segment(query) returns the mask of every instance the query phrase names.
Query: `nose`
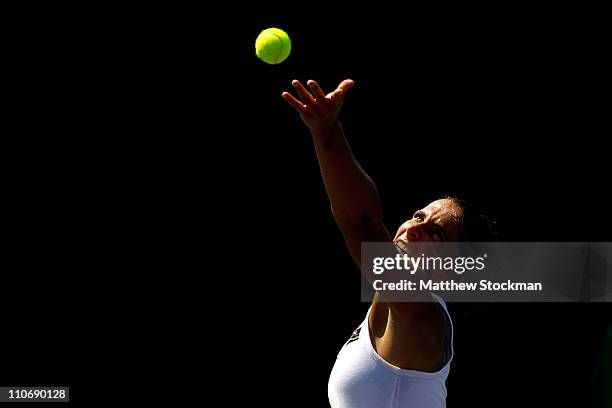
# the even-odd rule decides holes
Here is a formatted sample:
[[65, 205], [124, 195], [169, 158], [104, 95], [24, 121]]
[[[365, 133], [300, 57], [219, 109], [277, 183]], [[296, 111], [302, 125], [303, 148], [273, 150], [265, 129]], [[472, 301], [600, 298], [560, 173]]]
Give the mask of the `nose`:
[[425, 240], [426, 235], [421, 224], [409, 224], [406, 228], [403, 235], [405, 239], [409, 242], [417, 242]]

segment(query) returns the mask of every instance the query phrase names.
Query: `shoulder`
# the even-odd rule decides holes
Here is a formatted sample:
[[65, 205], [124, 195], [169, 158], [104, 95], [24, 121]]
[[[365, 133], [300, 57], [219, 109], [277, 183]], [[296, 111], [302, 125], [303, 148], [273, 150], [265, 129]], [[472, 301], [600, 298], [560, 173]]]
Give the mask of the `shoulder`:
[[437, 302], [433, 301], [434, 302], [402, 302], [388, 303], [390, 313], [395, 319], [427, 325], [429, 323], [435, 324], [443, 320], [442, 312]]
[[444, 315], [439, 303], [432, 298], [432, 301], [426, 302], [382, 302], [378, 292], [376, 291], [372, 305], [372, 311], [379, 315], [384, 314], [384, 319], [385, 323], [390, 319], [397, 323], [402, 323], [406, 325], [432, 326], [432, 328], [438, 328], [443, 326], [444, 320]]
[[399, 368], [430, 372], [434, 372], [440, 369], [444, 359], [444, 337], [445, 321], [443, 312], [436, 302], [428, 302], [424, 303], [399, 303], [377, 304], [370, 322], [373, 338], [373, 346], [380, 357]]

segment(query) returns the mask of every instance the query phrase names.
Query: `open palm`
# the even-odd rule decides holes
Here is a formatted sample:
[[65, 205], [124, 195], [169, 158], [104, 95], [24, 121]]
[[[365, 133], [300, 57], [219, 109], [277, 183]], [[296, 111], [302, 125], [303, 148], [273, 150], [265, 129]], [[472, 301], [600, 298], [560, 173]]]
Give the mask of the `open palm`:
[[307, 83], [311, 91], [309, 91], [297, 80], [291, 81], [300, 99], [298, 99], [288, 92], [283, 92], [282, 96], [300, 115], [306, 126], [311, 130], [325, 127], [330, 125], [337, 121], [347, 91], [354, 85], [354, 81], [348, 79], [341, 82], [334, 91], [326, 95], [316, 81], [310, 79]]

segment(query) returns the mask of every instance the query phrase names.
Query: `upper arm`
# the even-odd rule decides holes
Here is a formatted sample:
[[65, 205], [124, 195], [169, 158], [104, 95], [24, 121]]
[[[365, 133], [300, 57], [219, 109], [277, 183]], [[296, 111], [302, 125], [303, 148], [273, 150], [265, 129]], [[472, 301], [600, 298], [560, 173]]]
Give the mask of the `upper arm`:
[[[393, 238], [383, 223], [381, 219], [370, 219], [361, 224], [343, 223], [336, 220], [344, 238], [347, 247], [355, 263], [361, 268], [361, 242], [392, 242]], [[388, 304], [390, 311], [397, 320], [415, 321], [437, 328], [440, 324], [438, 307], [435, 302], [384, 302]], [[380, 297], [377, 291], [374, 296], [373, 302], [380, 302]]]
[[393, 239], [380, 218], [373, 218], [371, 219], [365, 219], [361, 224], [348, 223], [344, 223], [340, 221], [336, 221], [340, 229], [349, 252], [355, 263], [360, 267], [361, 265], [361, 242], [391, 242]]

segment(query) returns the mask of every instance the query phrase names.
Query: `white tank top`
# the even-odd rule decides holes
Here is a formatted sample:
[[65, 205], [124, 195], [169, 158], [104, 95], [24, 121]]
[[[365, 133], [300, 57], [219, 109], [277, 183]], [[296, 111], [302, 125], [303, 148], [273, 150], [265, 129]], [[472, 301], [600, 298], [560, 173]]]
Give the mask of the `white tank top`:
[[440, 297], [432, 293], [444, 310], [446, 319], [445, 342], [445, 364], [439, 371], [431, 373], [399, 368], [388, 363], [379, 356], [372, 346], [368, 326], [370, 308], [364, 320], [341, 349], [338, 355], [330, 376], [328, 386], [328, 397], [332, 408], [388, 408], [407, 407], [430, 408], [445, 407], [447, 394], [445, 382], [448, 375], [453, 354], [452, 338], [453, 334], [452, 322], [445, 303]]

